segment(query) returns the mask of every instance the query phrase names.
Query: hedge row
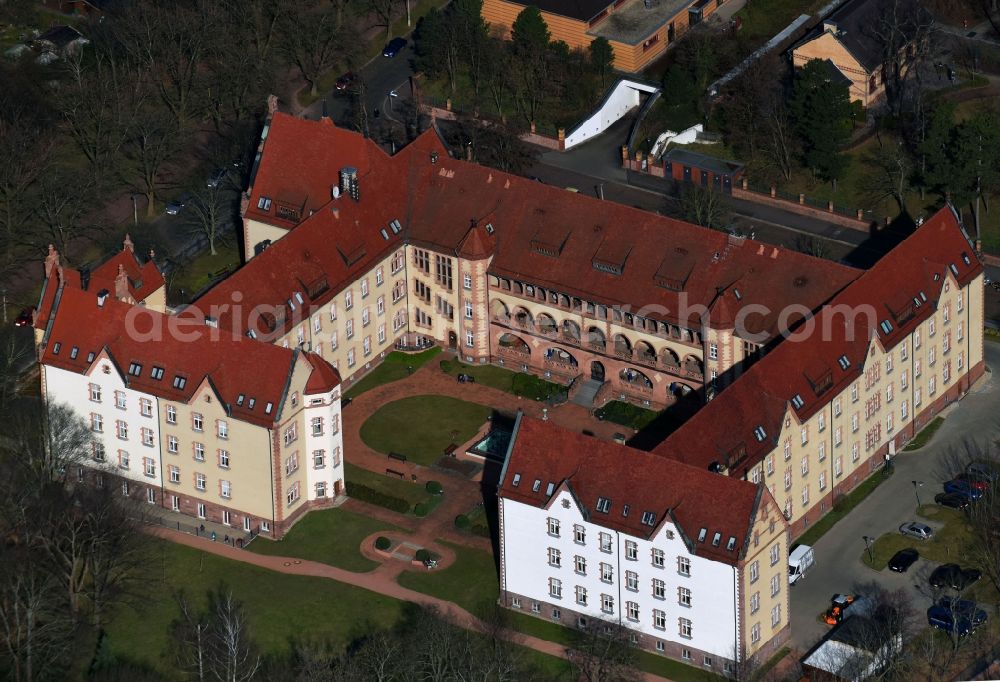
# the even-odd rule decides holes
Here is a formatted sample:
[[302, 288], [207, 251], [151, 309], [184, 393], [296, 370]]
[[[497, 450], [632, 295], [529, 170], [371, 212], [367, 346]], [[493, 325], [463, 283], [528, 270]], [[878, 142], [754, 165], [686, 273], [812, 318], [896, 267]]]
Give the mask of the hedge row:
[[386, 494], [364, 485], [347, 481], [346, 486], [346, 491], [348, 496], [395, 511], [402, 513], [407, 513], [410, 509], [410, 505], [406, 500]]

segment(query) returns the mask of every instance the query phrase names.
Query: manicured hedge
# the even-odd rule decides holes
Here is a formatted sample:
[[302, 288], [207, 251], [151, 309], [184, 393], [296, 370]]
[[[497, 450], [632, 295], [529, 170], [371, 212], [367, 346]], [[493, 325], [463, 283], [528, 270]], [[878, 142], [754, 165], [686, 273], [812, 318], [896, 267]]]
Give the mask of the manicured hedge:
[[429, 560], [431, 557], [430, 552], [426, 549], [422, 548], [415, 551], [415, 560], [422, 562]]
[[441, 483], [435, 480], [431, 480], [426, 483], [425, 487], [425, 491], [432, 495], [442, 495], [443, 489]]
[[378, 536], [375, 541], [375, 548], [379, 550], [384, 551], [389, 549], [391, 545], [390, 539], [384, 536]]
[[454, 523], [457, 528], [464, 530], [469, 528], [471, 524], [470, 520], [467, 515], [461, 514], [455, 517]]
[[414, 514], [418, 517], [423, 517], [427, 515], [430, 510], [428, 505], [424, 502], [420, 502], [415, 504], [413, 510]]
[[406, 500], [389, 495], [363, 485], [347, 481], [346, 486], [346, 491], [348, 496], [402, 513], [407, 513], [410, 509], [410, 505]]

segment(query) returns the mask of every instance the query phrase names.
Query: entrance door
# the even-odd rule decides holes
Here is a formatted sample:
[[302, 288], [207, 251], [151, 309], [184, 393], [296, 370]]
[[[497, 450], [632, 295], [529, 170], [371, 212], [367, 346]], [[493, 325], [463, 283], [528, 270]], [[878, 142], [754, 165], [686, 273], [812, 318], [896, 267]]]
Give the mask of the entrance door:
[[592, 361], [591, 366], [591, 379], [603, 382], [605, 379], [605, 369], [602, 363], [598, 361]]
[[449, 331], [448, 340], [449, 348], [453, 350], [457, 348], [458, 342], [457, 334], [453, 331]]
[[724, 192], [731, 195], [732, 187], [732, 180], [730, 176], [726, 175], [723, 179], [724, 188]]

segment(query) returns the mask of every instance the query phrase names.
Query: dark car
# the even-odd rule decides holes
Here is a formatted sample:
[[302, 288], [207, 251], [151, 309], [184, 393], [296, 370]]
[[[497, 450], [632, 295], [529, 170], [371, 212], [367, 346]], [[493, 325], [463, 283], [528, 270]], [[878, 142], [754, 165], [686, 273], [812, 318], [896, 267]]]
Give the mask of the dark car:
[[972, 632], [976, 627], [972, 620], [968, 617], [954, 612], [950, 609], [939, 606], [933, 606], [928, 609], [927, 614], [928, 622], [930, 626], [943, 630], [950, 633], [956, 633], [962, 637]]
[[899, 551], [889, 560], [888, 565], [889, 569], [896, 572], [906, 572], [910, 566], [918, 560], [919, 556], [919, 552], [913, 548], [906, 548]]
[[335, 83], [335, 89], [339, 91], [345, 90], [355, 81], [356, 77], [354, 73], [349, 71], [342, 75]]
[[23, 309], [17, 316], [14, 321], [14, 325], [17, 327], [23, 327], [33, 325], [33, 315], [36, 309], [35, 306], [30, 306]]
[[985, 491], [989, 488], [989, 481], [977, 474], [967, 472], [956, 475], [953, 480], [958, 481], [966, 482], [974, 488]]
[[954, 597], [946, 596], [938, 599], [937, 606], [951, 610], [954, 613], [969, 618], [975, 627], [984, 623], [988, 620], [988, 615], [986, 611], [977, 607], [976, 603], [970, 600], [962, 599]]
[[407, 45], [407, 40], [401, 37], [397, 37], [389, 41], [384, 48], [382, 54], [384, 57], [393, 58]]
[[972, 474], [984, 480], [991, 482], [996, 481], [1000, 475], [997, 470], [999, 465], [987, 462], [972, 462], [966, 468], [966, 473]]
[[970, 503], [970, 499], [964, 495], [956, 493], [940, 493], [935, 496], [934, 501], [938, 505], [960, 510], [966, 509]]
[[981, 570], [963, 568], [956, 564], [944, 564], [935, 569], [930, 576], [929, 581], [932, 587], [937, 588], [949, 587], [961, 591], [981, 579]]
[[965, 496], [974, 501], [979, 499], [983, 496], [984, 491], [975, 487], [966, 481], [952, 480], [944, 483], [944, 491], [948, 493], [957, 493]]
[[457, 375], [457, 379], [459, 383], [475, 383], [475, 377], [468, 374], [461, 373]]

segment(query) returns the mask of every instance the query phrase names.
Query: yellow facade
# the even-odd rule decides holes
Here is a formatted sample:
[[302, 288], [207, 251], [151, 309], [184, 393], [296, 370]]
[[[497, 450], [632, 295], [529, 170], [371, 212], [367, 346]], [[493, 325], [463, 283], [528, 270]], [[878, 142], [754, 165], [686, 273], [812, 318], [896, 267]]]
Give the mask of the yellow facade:
[[741, 569], [741, 594], [745, 596], [741, 601], [740, 627], [744, 654], [747, 658], [757, 655], [760, 651], [761, 660], [765, 660], [775, 652], [771, 650], [760, 650], [770, 642], [779, 643], [775, 638], [782, 629], [787, 628], [790, 620], [788, 565], [789, 535], [779, 508], [769, 495], [764, 493], [751, 530], [749, 548]]

